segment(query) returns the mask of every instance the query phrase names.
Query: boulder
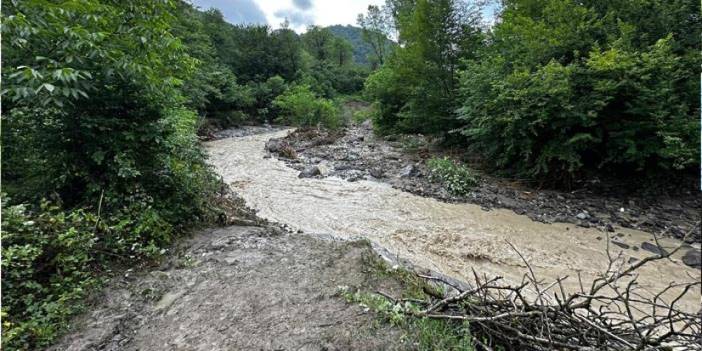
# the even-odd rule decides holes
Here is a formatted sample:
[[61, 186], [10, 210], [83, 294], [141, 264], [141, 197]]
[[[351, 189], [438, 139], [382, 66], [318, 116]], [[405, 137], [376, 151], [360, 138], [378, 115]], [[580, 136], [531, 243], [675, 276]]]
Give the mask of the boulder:
[[267, 141], [265, 145], [266, 150], [273, 153], [277, 153], [281, 151], [282, 149], [287, 143], [280, 139], [272, 139], [268, 141]]
[[330, 168], [330, 167], [323, 163], [320, 164], [316, 166], [319, 171], [319, 175], [323, 176], [324, 177], [329, 175], [331, 171]]
[[412, 165], [408, 165], [401, 169], [399, 173], [399, 177], [404, 178], [412, 177], [416, 176], [419, 172], [419, 171], [416, 166]]
[[304, 169], [299, 173], [298, 177], [301, 178], [308, 178], [316, 176], [321, 174], [319, 167], [315, 165], [316, 166], [309, 166]]
[[695, 268], [701, 268], [702, 266], [702, 258], [701, 251], [697, 249], [689, 249], [682, 258], [683, 263], [684, 263], [689, 266]]
[[641, 244], [641, 248], [657, 255], [664, 255], [668, 254], [668, 252], [654, 244], [648, 242], [644, 242]]
[[369, 173], [370, 173], [370, 175], [376, 178], [382, 178], [384, 175], [384, 171], [380, 168], [372, 168]]
[[628, 249], [631, 247], [627, 244], [619, 241], [613, 240], [611, 240], [611, 243], [624, 249]]

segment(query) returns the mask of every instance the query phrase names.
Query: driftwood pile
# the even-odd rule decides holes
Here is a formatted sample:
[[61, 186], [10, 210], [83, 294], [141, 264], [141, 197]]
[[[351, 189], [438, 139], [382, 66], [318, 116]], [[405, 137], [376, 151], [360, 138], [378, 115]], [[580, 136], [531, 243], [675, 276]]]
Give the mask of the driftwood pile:
[[691, 276], [689, 282], [671, 284], [661, 291], [653, 294], [639, 290], [637, 283], [637, 270], [652, 261], [669, 259], [681, 246], [669, 252], [661, 248], [656, 238], [660, 254], [630, 264], [620, 255], [611, 255], [608, 248], [609, 265], [605, 272], [588, 284], [584, 283], [578, 274], [580, 285], [579, 291], [572, 293], [565, 292], [562, 285], [564, 277], [552, 282], [542, 282], [536, 276], [530, 265], [513, 245], [508, 243], [526, 263], [528, 270], [520, 285], [506, 284], [501, 277], [490, 278], [474, 273], [474, 281], [469, 288], [461, 288], [444, 279], [425, 275], [419, 276], [450, 288], [445, 296], [433, 298], [429, 301], [390, 298], [400, 305], [409, 301], [420, 308], [407, 308], [403, 312], [418, 317], [454, 320], [468, 322], [476, 348], [480, 350], [506, 349], [525, 350], [702, 350], [702, 311], [692, 312], [682, 310], [675, 305], [687, 294], [698, 293], [701, 285], [700, 276]]

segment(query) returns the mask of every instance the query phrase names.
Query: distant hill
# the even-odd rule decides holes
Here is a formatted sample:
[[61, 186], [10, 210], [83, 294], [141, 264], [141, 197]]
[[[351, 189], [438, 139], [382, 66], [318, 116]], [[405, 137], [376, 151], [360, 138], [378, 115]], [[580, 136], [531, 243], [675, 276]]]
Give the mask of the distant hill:
[[[369, 58], [373, 53], [373, 49], [368, 43], [363, 40], [362, 33], [362, 28], [349, 25], [332, 25], [334, 26], [325, 27], [330, 30], [333, 34], [349, 41], [353, 47], [353, 56], [355, 63], [363, 65], [370, 65]], [[391, 46], [396, 44], [388, 39], [387, 44]]]

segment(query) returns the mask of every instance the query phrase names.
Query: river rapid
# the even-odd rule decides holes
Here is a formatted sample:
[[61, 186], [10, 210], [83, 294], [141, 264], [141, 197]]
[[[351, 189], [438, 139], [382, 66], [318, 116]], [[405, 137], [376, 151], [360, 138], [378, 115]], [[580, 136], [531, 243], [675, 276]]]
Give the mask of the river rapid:
[[[252, 135], [231, 137], [205, 143], [211, 163], [226, 182], [262, 217], [308, 233], [328, 235], [343, 239], [366, 238], [400, 258], [460, 280], [471, 281], [474, 271], [491, 276], [501, 276], [514, 283], [521, 282], [527, 267], [508, 243], [514, 245], [530, 264], [539, 278], [549, 283], [559, 277], [568, 276], [563, 285], [568, 292], [575, 292], [579, 287], [577, 271], [586, 283], [606, 268], [608, 261], [606, 250], [608, 241], [607, 234], [596, 229], [578, 227], [571, 224], [548, 224], [537, 222], [508, 210], [485, 211], [476, 205], [446, 203], [397, 190], [384, 183], [366, 180], [351, 182], [333, 177], [317, 178], [298, 178], [298, 172], [273, 157], [268, 157], [264, 147], [267, 140], [284, 136], [292, 130], [279, 130]], [[654, 262], [640, 270], [639, 284], [642, 291], [659, 291], [669, 283], [700, 280], [700, 272], [683, 264], [677, 254], [670, 260]], [[652, 238], [651, 234], [624, 228], [616, 228], [623, 236], [617, 240], [633, 247]], [[625, 262], [632, 262], [653, 254], [644, 250], [626, 249], [610, 244], [610, 251], [614, 256], [621, 251]], [[687, 311], [697, 311], [700, 307], [700, 291], [695, 291], [678, 302]], [[664, 247], [676, 247], [679, 241], [667, 238], [660, 240]]]

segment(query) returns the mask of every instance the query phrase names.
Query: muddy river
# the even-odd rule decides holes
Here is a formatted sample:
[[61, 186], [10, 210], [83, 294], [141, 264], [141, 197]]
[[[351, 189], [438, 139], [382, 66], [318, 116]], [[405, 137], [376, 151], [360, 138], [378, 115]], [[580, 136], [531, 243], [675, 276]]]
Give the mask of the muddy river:
[[[384, 183], [369, 181], [350, 182], [332, 177], [320, 179], [298, 178], [298, 172], [275, 158], [265, 158], [264, 144], [268, 139], [287, 135], [288, 130], [211, 141], [206, 144], [211, 162], [222, 177], [262, 217], [308, 233], [326, 234], [341, 238], [367, 238], [390, 252], [415, 264], [466, 281], [471, 281], [472, 269], [490, 275], [500, 275], [513, 282], [521, 282], [526, 266], [507, 242], [511, 243], [525, 256], [538, 276], [548, 282], [566, 275], [570, 276], [564, 283], [566, 290], [573, 291], [579, 286], [576, 271], [589, 280], [607, 267], [607, 234], [596, 229], [578, 227], [571, 224], [544, 224], [506, 210], [483, 211], [479, 206], [468, 204], [451, 204], [402, 192]], [[654, 262], [641, 270], [639, 280], [641, 289], [651, 291], [660, 289], [669, 283], [700, 279], [700, 272], [681, 263], [679, 255], [670, 260]], [[618, 240], [631, 247], [627, 249], [609, 244], [614, 255], [622, 251], [626, 262], [653, 254], [632, 248], [652, 239], [651, 234], [622, 228], [615, 229], [624, 235]], [[680, 302], [685, 310], [696, 311], [700, 308], [700, 294], [697, 290]], [[678, 244], [671, 238], [661, 241], [668, 248]]]

